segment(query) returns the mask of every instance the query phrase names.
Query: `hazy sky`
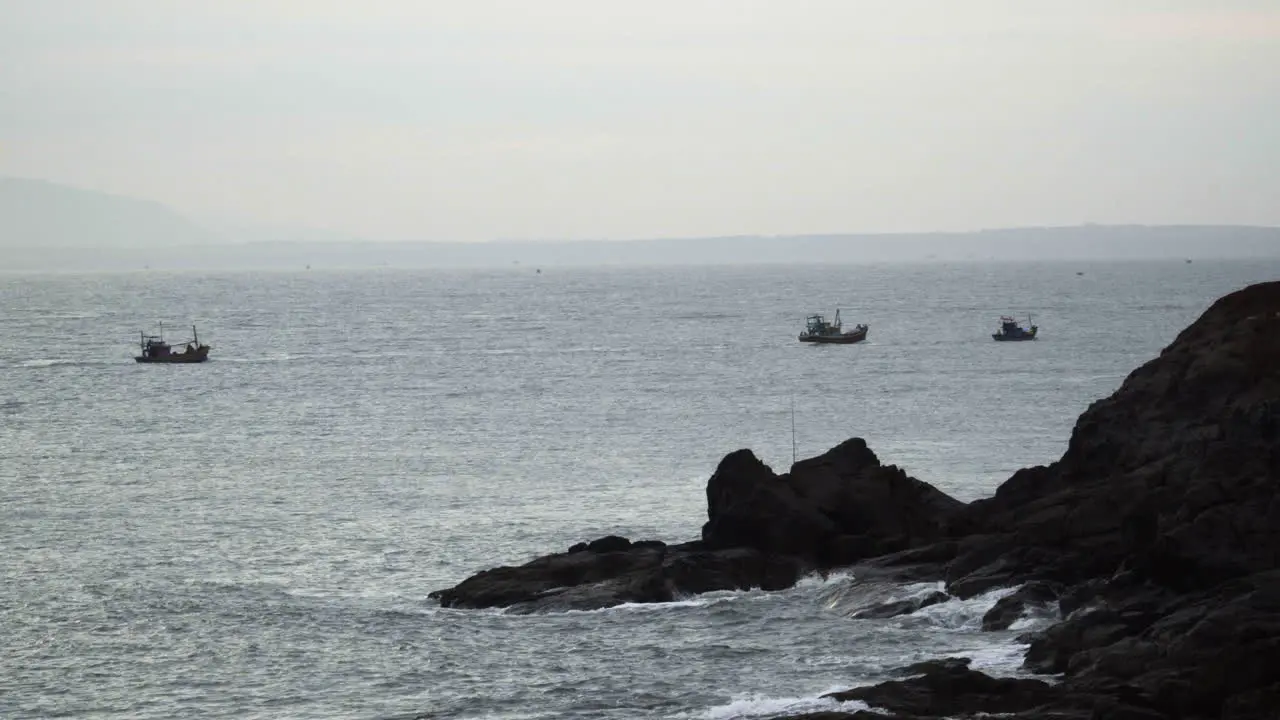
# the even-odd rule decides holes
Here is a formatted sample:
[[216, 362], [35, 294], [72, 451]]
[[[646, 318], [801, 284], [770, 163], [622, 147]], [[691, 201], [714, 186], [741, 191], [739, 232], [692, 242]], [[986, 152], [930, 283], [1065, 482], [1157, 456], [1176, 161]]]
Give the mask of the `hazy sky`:
[[0, 0], [0, 174], [38, 177], [166, 202], [180, 209], [391, 238], [470, 241], [497, 238], [596, 238], [954, 229], [1091, 222], [1280, 224], [1280, 2], [1140, 0], [344, 0]]

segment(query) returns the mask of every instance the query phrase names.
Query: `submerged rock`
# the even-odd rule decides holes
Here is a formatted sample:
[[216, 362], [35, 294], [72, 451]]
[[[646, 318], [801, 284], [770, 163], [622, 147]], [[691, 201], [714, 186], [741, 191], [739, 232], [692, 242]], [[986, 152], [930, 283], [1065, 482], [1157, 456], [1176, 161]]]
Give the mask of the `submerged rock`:
[[904, 680], [895, 680], [868, 687], [857, 688], [823, 696], [843, 702], [858, 700], [878, 709], [920, 717], [944, 717], [960, 713], [977, 714], [1000, 714], [1021, 712], [1046, 705], [1056, 699], [1054, 688], [1041, 680], [997, 678], [969, 669], [966, 664], [953, 663], [931, 667], [922, 675]]
[[852, 614], [853, 619], [885, 619], [913, 613], [923, 608], [948, 601], [952, 598], [944, 592], [936, 591], [922, 597], [884, 603], [857, 611]]

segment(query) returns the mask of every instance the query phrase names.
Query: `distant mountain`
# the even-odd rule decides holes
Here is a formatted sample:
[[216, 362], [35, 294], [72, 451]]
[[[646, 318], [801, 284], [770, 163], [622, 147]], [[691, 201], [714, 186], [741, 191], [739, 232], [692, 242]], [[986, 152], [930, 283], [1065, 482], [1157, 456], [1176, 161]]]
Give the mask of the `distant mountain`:
[[1066, 260], [1192, 259], [1280, 257], [1280, 228], [1239, 226], [1185, 226], [1093, 225], [924, 233], [706, 237], [629, 240], [450, 242], [375, 242], [323, 230], [251, 224], [222, 218], [184, 215], [155, 202], [82, 190], [37, 180], [0, 177], [0, 270], [24, 271], [164, 269], [238, 269], [495, 267], [689, 265]]
[[202, 246], [137, 249], [7, 251], [0, 268], [21, 271], [168, 269], [240, 270], [244, 269], [475, 268], [629, 266], [895, 263], [900, 262], [988, 262], [1054, 260], [1093, 261], [1280, 258], [1280, 228], [1173, 226], [1082, 226], [1065, 228], [1036, 228], [960, 233], [700, 238], [623, 241], [549, 241], [469, 243], [369, 242], [253, 242]]
[[0, 248], [91, 248], [96, 249], [150, 247], [172, 247], [200, 245], [218, 241], [213, 233], [160, 203], [79, 189], [41, 180], [14, 178], [0, 178]]

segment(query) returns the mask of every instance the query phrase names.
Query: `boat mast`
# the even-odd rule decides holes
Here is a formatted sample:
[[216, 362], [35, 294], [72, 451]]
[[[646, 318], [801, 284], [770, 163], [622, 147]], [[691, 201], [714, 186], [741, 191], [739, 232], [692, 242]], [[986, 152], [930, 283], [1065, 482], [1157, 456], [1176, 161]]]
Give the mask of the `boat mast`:
[[200, 347], [199, 346], [198, 336], [196, 332], [196, 327], [194, 323], [192, 326], [193, 336], [193, 340], [196, 347]]

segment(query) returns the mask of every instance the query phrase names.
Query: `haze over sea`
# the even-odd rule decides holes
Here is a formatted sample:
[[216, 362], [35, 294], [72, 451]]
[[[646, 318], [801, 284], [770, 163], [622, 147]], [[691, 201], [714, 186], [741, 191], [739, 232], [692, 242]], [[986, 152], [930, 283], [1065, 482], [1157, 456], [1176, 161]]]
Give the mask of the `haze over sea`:
[[[951, 264], [434, 271], [0, 275], [0, 637], [0, 716], [7, 718], [738, 718], [834, 707], [821, 693], [886, 678], [893, 667], [957, 653], [1001, 674], [1017, 673], [1022, 649], [1013, 639], [1037, 618], [1004, 633], [980, 633], [979, 618], [1001, 593], [938, 605], [894, 620], [853, 620], [849, 614], [868, 603], [933, 589], [859, 584], [849, 576], [811, 579], [783, 593], [718, 593], [664, 605], [545, 615], [443, 610], [425, 596], [484, 568], [518, 562], [607, 534], [678, 541], [694, 539], [705, 516], [704, 484], [723, 454], [747, 446], [780, 472], [791, 463], [792, 401], [799, 455], [814, 455], [849, 437], [864, 436], [882, 459], [966, 501], [986, 495], [1019, 467], [1050, 462], [1063, 452], [1076, 416], [1164, 346], [1216, 298], [1250, 283], [1280, 278], [1280, 260]], [[135, 365], [137, 335], [160, 321], [177, 341], [194, 321], [213, 358], [202, 366]], [[847, 323], [870, 323], [869, 341], [857, 346], [810, 346], [795, 342], [805, 314], [837, 309]], [[1029, 314], [1042, 329], [1035, 343], [994, 343], [990, 337], [1000, 314]]]

